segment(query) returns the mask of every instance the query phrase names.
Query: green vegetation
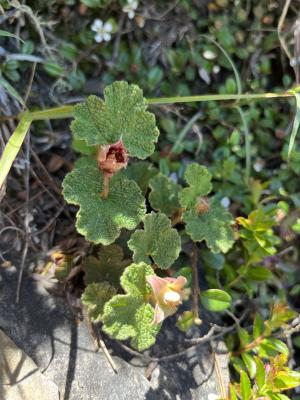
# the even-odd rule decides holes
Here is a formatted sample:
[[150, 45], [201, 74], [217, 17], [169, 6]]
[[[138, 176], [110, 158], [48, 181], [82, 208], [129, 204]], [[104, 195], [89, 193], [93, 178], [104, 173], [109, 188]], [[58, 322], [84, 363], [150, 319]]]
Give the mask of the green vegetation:
[[[67, 289], [73, 273], [81, 272], [76, 294], [92, 323], [116, 340], [129, 340], [132, 347], [139, 351], [150, 350], [167, 317], [172, 317], [175, 325], [183, 332], [200, 323], [203, 315], [218, 313], [222, 326], [221, 330], [230, 358], [231, 384], [227, 394], [220, 394], [221, 400], [299, 400], [295, 387], [300, 385], [299, 361], [300, 357], [299, 314], [300, 153], [298, 131], [300, 120], [299, 67], [293, 55], [293, 27], [296, 20], [295, 5], [290, 5], [286, 11], [281, 2], [232, 2], [228, 0], [215, 0], [204, 6], [190, 0], [180, 2], [108, 0], [29, 1], [27, 5], [0, 0], [2, 15], [13, 10], [16, 16], [0, 30], [1, 53], [0, 88], [14, 105], [14, 118], [18, 124], [4, 147], [0, 161], [0, 183], [8, 196], [14, 196], [20, 179], [13, 164], [30, 128], [34, 138], [43, 138], [47, 130], [60, 132], [66, 130], [66, 119], [71, 119], [69, 146], [55, 149], [67, 163], [55, 178], [62, 183], [62, 194], [77, 228], [71, 233], [82, 241], [79, 248], [55, 259], [55, 276]], [[0, 120], [5, 124], [12, 119], [10, 113], [2, 112]], [[12, 30], [21, 16], [27, 23], [18, 30]], [[48, 95], [42, 99], [38, 92], [43, 89]], [[24, 85], [23, 76], [28, 77], [29, 86]], [[10, 179], [15, 179], [18, 184], [10, 185]], [[59, 23], [50, 28], [54, 19]]]

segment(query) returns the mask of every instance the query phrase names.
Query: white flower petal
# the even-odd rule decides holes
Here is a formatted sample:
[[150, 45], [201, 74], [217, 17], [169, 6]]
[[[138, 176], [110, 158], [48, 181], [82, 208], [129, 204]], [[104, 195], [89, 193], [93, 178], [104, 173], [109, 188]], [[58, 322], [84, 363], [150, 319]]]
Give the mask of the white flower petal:
[[97, 31], [103, 27], [103, 21], [99, 19], [98, 19], [94, 20], [94, 21], [91, 27], [91, 28], [93, 31]]
[[103, 27], [104, 31], [110, 33], [108, 32], [112, 32], [113, 28], [113, 26], [110, 22], [106, 22]]
[[108, 33], [104, 32], [103, 35], [104, 42], [105, 41], [110, 41], [111, 37], [112, 36]]
[[129, 19], [133, 19], [135, 15], [134, 11], [130, 10], [128, 12], [128, 17]]
[[227, 197], [223, 197], [220, 202], [221, 204], [224, 208], [228, 208], [230, 205], [230, 199]]
[[99, 33], [95, 35], [95, 40], [96, 42], [101, 43], [103, 40], [103, 35]]
[[205, 50], [203, 53], [203, 57], [208, 60], [212, 60], [216, 58], [217, 56], [217, 54], [210, 50]]

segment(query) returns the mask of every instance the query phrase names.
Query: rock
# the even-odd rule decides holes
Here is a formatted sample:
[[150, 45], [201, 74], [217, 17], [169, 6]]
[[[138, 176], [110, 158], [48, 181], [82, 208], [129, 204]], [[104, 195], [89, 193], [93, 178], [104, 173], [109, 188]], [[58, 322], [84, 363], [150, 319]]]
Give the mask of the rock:
[[93, 341], [84, 323], [78, 323], [63, 299], [50, 295], [45, 291], [41, 282], [36, 282], [25, 275], [22, 282], [20, 305], [15, 305], [15, 296], [17, 275], [14, 269], [1, 271], [0, 302], [0, 326], [16, 344], [31, 356], [45, 376], [58, 386], [62, 400], [96, 400], [100, 399], [111, 400], [143, 399], [150, 387], [148, 380], [141, 374], [120, 358], [113, 357], [118, 369], [118, 374], [114, 373], [101, 352], [96, 353]]
[[[42, 283], [25, 276], [22, 283], [21, 297], [19, 306], [14, 303], [17, 277], [16, 270], [8, 268], [0, 271], [1, 280], [0, 295], [0, 326], [13, 341], [32, 358], [46, 377], [57, 385], [61, 395], [61, 400], [132, 400], [196, 399], [207, 400], [210, 393], [219, 394], [219, 387], [210, 346], [202, 346], [187, 352], [182, 357], [149, 365], [143, 359], [132, 356], [125, 352], [117, 342], [105, 339], [108, 348], [113, 350], [115, 356], [113, 357], [118, 369], [117, 375], [113, 372], [102, 352], [95, 353], [93, 340], [85, 324], [78, 321], [63, 299], [46, 292]], [[186, 336], [175, 327], [175, 318], [166, 320], [157, 342], [148, 353], [155, 357], [159, 357], [180, 351], [187, 346]], [[226, 388], [228, 381], [227, 359], [218, 355], [219, 363]], [[199, 328], [195, 328], [188, 333], [190, 337], [199, 337], [208, 331], [208, 326], [204, 324]]]
[[43, 375], [31, 358], [26, 355], [22, 350], [15, 345], [5, 333], [0, 330], [0, 347], [1, 351], [0, 356], [0, 398], [4, 400], [59, 400], [59, 394], [57, 386]]

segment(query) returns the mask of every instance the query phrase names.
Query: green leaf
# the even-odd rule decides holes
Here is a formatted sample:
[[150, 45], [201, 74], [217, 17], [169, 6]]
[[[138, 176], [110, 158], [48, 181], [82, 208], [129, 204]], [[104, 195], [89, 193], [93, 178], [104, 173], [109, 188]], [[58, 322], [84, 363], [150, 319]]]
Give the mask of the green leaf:
[[113, 0], [82, 0], [80, 1], [88, 7], [92, 8], [96, 8], [100, 7], [103, 8], [108, 6], [112, 1]]
[[122, 248], [115, 244], [108, 246], [102, 246], [98, 253], [98, 258], [91, 256], [85, 258], [83, 262], [83, 269], [85, 273], [85, 281], [87, 285], [94, 282], [101, 282], [106, 281], [110, 282], [113, 286], [118, 287], [120, 283], [120, 277], [126, 267], [130, 264], [130, 260], [127, 259], [123, 260], [124, 256]]
[[135, 182], [127, 179], [117, 174], [110, 179], [109, 196], [105, 199], [100, 195], [103, 190], [103, 177], [102, 173], [99, 169], [96, 160], [85, 158], [81, 158], [77, 162], [73, 171], [66, 176], [63, 182], [63, 194], [67, 202], [71, 204], [79, 205], [80, 207], [77, 217], [76, 227], [79, 233], [85, 236], [87, 240], [97, 243], [101, 243], [105, 245], [111, 244], [119, 236], [121, 228], [134, 229], [142, 219], [145, 213], [145, 200]]
[[160, 327], [159, 325], [153, 324], [154, 310], [150, 304], [142, 303], [132, 295], [116, 295], [105, 305], [104, 316], [104, 323], [103, 328], [106, 333], [119, 340], [125, 340], [131, 338], [131, 345], [141, 351], [142, 351], [148, 348], [155, 343], [155, 339]]
[[271, 400], [291, 400], [290, 398], [285, 395], [277, 393], [268, 393], [268, 397], [269, 396]]
[[128, 267], [126, 269], [123, 274], [121, 278], [121, 284], [124, 290], [129, 294], [134, 296], [134, 297], [144, 301], [152, 290], [146, 281], [146, 276], [150, 275], [154, 275], [153, 269], [148, 265], [144, 263], [137, 264], [132, 264]]
[[[28, 113], [24, 113], [18, 125], [13, 133], [10, 138], [3, 151], [2, 155], [0, 159], [0, 188], [1, 188], [19, 151], [32, 122]], [[1, 83], [1, 76], [0, 78], [0, 85]]]
[[249, 344], [252, 340], [250, 335], [246, 329], [241, 327], [239, 327], [237, 331], [241, 344], [241, 349], [242, 349]]
[[241, 356], [246, 366], [249, 373], [250, 378], [253, 379], [256, 373], [256, 364], [254, 358], [248, 353], [245, 352], [241, 354]]
[[159, 134], [156, 124], [154, 114], [147, 111], [147, 102], [143, 95], [142, 89], [135, 85], [130, 85], [126, 82], [122, 81], [118, 81], [106, 87], [104, 91], [104, 101], [94, 95], [90, 96], [82, 103], [75, 106], [74, 115], [75, 119], [70, 126], [75, 138], [85, 140], [88, 145], [103, 145], [115, 143], [121, 138], [130, 156], [137, 157], [143, 159], [151, 155], [154, 151]]
[[265, 329], [264, 322], [261, 316], [257, 313], [255, 316], [255, 318], [253, 326], [253, 338], [256, 339], [262, 335]]
[[235, 388], [231, 383], [229, 388], [230, 394], [230, 400], [238, 400], [238, 398], [237, 393]]
[[[22, 106], [25, 107], [27, 107], [26, 106], [23, 99], [10, 83], [0, 75], [0, 85], [3, 86], [3, 87], [9, 95], [19, 101]], [[20, 122], [21, 123], [22, 119]]]
[[201, 249], [200, 256], [203, 261], [205, 266], [208, 268], [212, 268], [215, 270], [219, 271], [223, 269], [224, 268], [225, 258], [222, 254], [218, 253], [213, 253], [207, 249]]
[[209, 211], [200, 215], [195, 208], [184, 212], [183, 219], [186, 225], [186, 233], [196, 242], [200, 242], [204, 240], [209, 248], [215, 253], [221, 252], [226, 253], [232, 246], [234, 242], [233, 232], [231, 226], [230, 226], [233, 221], [232, 216], [223, 206], [218, 203], [215, 199], [210, 205]]
[[73, 139], [72, 142], [72, 147], [75, 151], [84, 155], [89, 155], [96, 154], [97, 150], [97, 147], [95, 146], [88, 146], [84, 140], [79, 140]]
[[289, 350], [286, 344], [280, 340], [276, 338], [267, 338], [269, 339], [264, 339], [261, 344], [265, 350], [267, 349], [274, 350], [277, 352], [278, 352], [287, 356], [289, 355]]
[[241, 359], [240, 357], [231, 357], [231, 361], [232, 365], [238, 374], [242, 370], [246, 370], [246, 367], [244, 363]]
[[171, 222], [166, 215], [152, 212], [146, 215], [144, 221], [144, 230], [136, 230], [131, 237], [130, 241], [128, 242], [128, 246], [134, 253], [133, 260], [136, 262], [144, 262], [152, 265], [152, 259], [158, 267], [164, 269], [169, 268], [178, 257], [181, 249], [181, 243], [179, 235], [176, 229], [171, 228]]
[[155, 338], [161, 326], [153, 323], [154, 313], [154, 309], [147, 301], [151, 289], [146, 281], [146, 276], [154, 274], [152, 268], [144, 263], [134, 264], [127, 267], [121, 278], [121, 284], [127, 294], [114, 296], [109, 302], [105, 304], [103, 320], [104, 323], [103, 328], [106, 333], [119, 340], [125, 340], [131, 337], [131, 345], [141, 351], [149, 347], [155, 342]]
[[295, 371], [289, 370], [285, 371], [279, 371], [274, 380], [274, 384], [276, 388], [282, 390], [286, 390], [294, 388], [300, 386], [300, 373]]
[[43, 65], [43, 66], [46, 72], [51, 76], [55, 78], [62, 76], [64, 73], [64, 68], [58, 64], [50, 61], [44, 64]]
[[194, 320], [194, 313], [191, 311], [184, 311], [179, 317], [177, 321], [176, 325], [181, 331], [185, 332], [193, 326]]
[[251, 266], [248, 270], [246, 277], [252, 280], [257, 281], [266, 281], [272, 278], [273, 276], [272, 272], [266, 268], [265, 267], [257, 266]]
[[14, 34], [7, 31], [1, 30], [0, 31], [0, 36], [5, 37], [11, 37], [21, 41], [23, 43], [25, 43], [24, 40], [23, 40], [18, 36]]
[[256, 357], [255, 356], [256, 370], [256, 382], [258, 386], [259, 389], [261, 389], [265, 383], [266, 378], [265, 369], [264, 363], [262, 362], [260, 358]]
[[181, 188], [181, 186], [177, 184], [170, 179], [166, 176], [160, 173], [150, 180], [149, 184], [151, 189], [149, 200], [152, 208], [156, 210], [164, 213], [169, 216], [171, 216], [180, 209], [180, 206], [178, 198], [178, 194]]
[[92, 283], [87, 286], [81, 298], [83, 304], [87, 307], [88, 313], [92, 321], [97, 322], [101, 321], [102, 319], [104, 307], [107, 301], [111, 299], [116, 293], [116, 289], [107, 282], [102, 282], [100, 283]]
[[146, 161], [138, 161], [140, 162], [135, 162], [131, 164], [124, 170], [122, 172], [128, 179], [132, 179], [133, 180], [137, 183], [141, 190], [144, 196], [147, 193], [150, 179], [157, 175], [158, 171], [156, 168], [154, 168], [152, 164]]
[[210, 311], [219, 312], [223, 311], [226, 309], [230, 307], [231, 303], [232, 300], [230, 295], [226, 292], [222, 290], [218, 289], [210, 289], [201, 293], [201, 301], [204, 307]]
[[189, 187], [183, 189], [179, 195], [180, 203], [184, 208], [190, 208], [196, 205], [199, 197], [204, 196], [211, 192], [212, 188], [211, 180], [212, 176], [206, 167], [200, 165], [196, 163], [192, 163], [188, 165], [185, 174], [185, 179], [189, 186]]
[[240, 374], [240, 381], [241, 399], [244, 400], [250, 400], [251, 394], [251, 384], [248, 376], [246, 372], [245, 371], [241, 371]]

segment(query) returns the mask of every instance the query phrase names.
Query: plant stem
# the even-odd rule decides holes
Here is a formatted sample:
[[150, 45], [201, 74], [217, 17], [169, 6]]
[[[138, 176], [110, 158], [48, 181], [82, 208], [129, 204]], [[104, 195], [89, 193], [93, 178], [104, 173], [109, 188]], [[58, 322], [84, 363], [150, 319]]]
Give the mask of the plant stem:
[[108, 197], [109, 191], [109, 185], [110, 177], [105, 174], [104, 175], [103, 190], [100, 194], [100, 196], [104, 199], [106, 199]]
[[[215, 101], [245, 100], [254, 100], [276, 98], [288, 97], [292, 97], [295, 95], [291, 92], [285, 92], [281, 93], [268, 93], [246, 94], [222, 94], [204, 95], [182, 96], [171, 97], [151, 98], [147, 100], [150, 105], [161, 105], [165, 104], [186, 103], [198, 102]], [[41, 110], [37, 111], [31, 111], [29, 114], [32, 121], [38, 120], [53, 119], [69, 118], [73, 117], [74, 108], [76, 106], [70, 105]], [[18, 116], [18, 120], [25, 114], [21, 112]]]
[[198, 250], [197, 246], [193, 243], [193, 249], [191, 257], [192, 264], [193, 282], [192, 292], [193, 310], [193, 315], [194, 323], [199, 326], [202, 322], [200, 318], [199, 317], [199, 303], [200, 289], [199, 285], [198, 268]]
[[57, 107], [43, 110], [30, 112], [30, 116], [32, 120], [33, 121], [37, 120], [56, 119], [60, 119], [69, 118], [73, 117], [74, 107], [76, 106], [60, 106], [62, 107]]
[[238, 356], [245, 352], [246, 352], [253, 349], [261, 344], [264, 339], [265, 339], [265, 335], [263, 334], [250, 343], [245, 346], [244, 348], [237, 351], [231, 353], [232, 356]]
[[292, 97], [295, 95], [289, 92], [282, 93], [269, 93], [247, 94], [227, 94], [205, 95], [200, 95], [188, 96], [157, 98], [148, 99], [148, 103], [152, 105], [182, 103], [197, 102], [216, 101], [243, 100], [254, 100], [274, 98], [288, 97]]

